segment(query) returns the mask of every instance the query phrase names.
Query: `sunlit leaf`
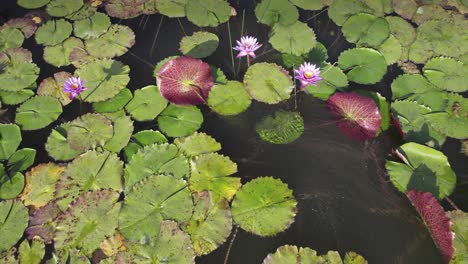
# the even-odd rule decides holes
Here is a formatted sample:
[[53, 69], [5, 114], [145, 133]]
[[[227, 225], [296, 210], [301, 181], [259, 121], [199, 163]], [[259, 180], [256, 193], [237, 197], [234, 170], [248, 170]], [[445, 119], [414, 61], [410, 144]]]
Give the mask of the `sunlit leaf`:
[[22, 140], [21, 134], [20, 130], [18, 126], [13, 124], [0, 124], [0, 160], [5, 160], [9, 158], [16, 150], [20, 144]]
[[20, 244], [19, 249], [19, 259], [20, 263], [36, 264], [40, 264], [45, 254], [45, 247], [44, 242], [38, 239], [34, 239], [33, 241], [32, 239], [31, 246], [28, 240], [25, 240]]
[[62, 106], [58, 99], [50, 96], [35, 96], [22, 104], [16, 111], [16, 123], [19, 124], [22, 130], [35, 130], [43, 128], [55, 121], [56, 121], [59, 116], [62, 112]]
[[303, 134], [304, 130], [304, 121], [299, 112], [290, 112], [282, 110], [278, 110], [273, 114], [267, 116], [257, 123], [256, 127], [256, 131], [263, 140], [275, 144], [287, 144], [292, 142], [297, 139]]
[[251, 98], [245, 89], [244, 85], [240, 82], [236, 81], [229, 81], [225, 84], [218, 84], [214, 85], [209, 94], [208, 99], [208, 105], [212, 110], [221, 115], [236, 115], [241, 113], [245, 111], [250, 106], [251, 102]]
[[276, 25], [274, 24], [289, 25], [293, 24], [299, 19], [299, 14], [297, 8], [287, 0], [263, 0], [255, 7], [255, 12], [258, 22], [271, 26]]
[[3, 165], [1, 163], [0, 166], [0, 199], [13, 199], [17, 197], [21, 192], [23, 190], [24, 184], [24, 177], [21, 173], [17, 172], [8, 174]]
[[327, 63], [324, 67], [321, 68], [321, 74], [322, 80], [318, 82], [316, 86], [310, 84], [305, 87], [306, 91], [313, 95], [313, 96], [323, 100], [327, 100], [336, 90], [341, 90], [345, 89], [348, 85], [348, 81], [347, 77], [340, 68], [334, 66]]
[[39, 8], [45, 5], [51, 1], [49, 0], [18, 0], [17, 3], [20, 6], [29, 9], [34, 9]]
[[44, 206], [50, 201], [55, 200], [55, 186], [62, 174], [66, 167], [58, 165], [54, 163], [44, 163], [36, 166], [26, 173], [26, 185], [23, 194], [20, 196], [26, 206], [32, 206], [35, 208], [39, 208]]
[[58, 161], [65, 161], [70, 160], [79, 155], [85, 151], [76, 150], [70, 147], [67, 140], [67, 131], [70, 127], [72, 123], [65, 123], [51, 130], [51, 132], [47, 139], [45, 146], [46, 151], [47, 151], [49, 156]]
[[347, 71], [348, 80], [361, 84], [373, 84], [379, 82], [383, 77], [387, 70], [387, 64], [384, 57], [378, 51], [368, 48], [353, 48], [345, 51], [341, 53], [338, 59], [338, 65], [343, 71]]
[[375, 47], [381, 44], [389, 37], [390, 33], [390, 29], [388, 24], [386, 20], [382, 18], [369, 14], [364, 13], [360, 13], [350, 17], [350, 18], [345, 21], [342, 28], [343, 34], [348, 41], [352, 43], [356, 43], [358, 45], [371, 46]]
[[121, 90], [117, 95], [112, 98], [105, 101], [97, 102], [93, 103], [93, 108], [96, 112], [101, 113], [109, 113], [116, 112], [124, 108], [130, 101], [133, 97], [133, 96], [131, 92], [128, 88], [124, 88], [126, 89]]
[[53, 77], [49, 77], [43, 80], [38, 87], [37, 92], [38, 95], [47, 95], [52, 96], [56, 98], [60, 101], [63, 106], [68, 105], [72, 100], [70, 99], [68, 93], [63, 92], [63, 86], [65, 82], [68, 78], [72, 76], [69, 72], [58, 72], [54, 73]]
[[159, 116], [157, 120], [160, 130], [165, 134], [170, 137], [180, 137], [187, 136], [193, 133], [198, 130], [201, 126], [203, 122], [203, 116], [200, 110], [195, 106], [181, 106], [170, 104]]
[[180, 50], [184, 55], [189, 56], [195, 58], [204, 58], [210, 56], [217, 49], [219, 42], [218, 36], [209, 32], [199, 31], [190, 36], [184, 36], [180, 43]]
[[221, 144], [213, 138], [205, 133], [200, 133], [196, 132], [188, 137], [182, 137], [174, 139], [174, 144], [187, 156], [192, 157], [213, 152], [217, 152], [217, 151], [221, 150]]
[[468, 213], [460, 211], [451, 211], [447, 213], [449, 217], [452, 224], [451, 227], [452, 232], [456, 235], [453, 241], [453, 245], [455, 249], [455, 255], [451, 263], [456, 264], [461, 264], [468, 261]]
[[11, 175], [13, 175], [17, 173], [18, 172], [22, 172], [29, 168], [30, 166], [34, 164], [35, 159], [36, 155], [36, 149], [28, 148], [24, 148], [17, 151], [12, 155], [9, 157], [7, 167], [8, 165], [8, 170]]
[[434, 58], [427, 62], [424, 67], [423, 70], [425, 77], [432, 83], [438, 87], [448, 91], [457, 92], [463, 92], [468, 91], [468, 88], [466, 84], [468, 81], [468, 66], [460, 62], [450, 58], [442, 58]]
[[99, 146], [104, 146], [106, 142], [112, 138], [113, 134], [113, 128], [112, 123], [110, 120], [99, 114], [88, 113], [88, 114], [81, 116], [76, 119], [72, 121], [67, 129], [67, 141], [72, 149], [84, 152], [89, 149], [93, 149]]
[[54, 66], [59, 67], [66, 66], [71, 64], [70, 55], [73, 50], [77, 48], [85, 48], [83, 43], [79, 38], [70, 37], [59, 44], [52, 46], [48, 46], [44, 48], [44, 60], [48, 63]]
[[156, 7], [160, 13], [166, 16], [171, 17], [183, 17], [186, 15], [185, 12], [185, 8], [187, 1], [188, 0], [160, 0], [156, 1]]
[[9, 65], [4, 69], [0, 73], [0, 90], [11, 92], [12, 91], [19, 91], [25, 88], [27, 88], [33, 85], [35, 86], [35, 81], [37, 80], [39, 72], [39, 68], [36, 64], [27, 62], [22, 62]]
[[125, 112], [122, 110], [119, 112], [103, 114], [112, 121], [114, 132], [113, 137], [104, 145], [104, 149], [116, 153], [118, 153], [128, 144], [131, 137], [134, 129], [133, 122], [129, 116], [125, 115]]
[[305, 10], [321, 10], [325, 5], [325, 1], [321, 0], [290, 0], [293, 4]]
[[14, 28], [4, 28], [0, 30], [0, 51], [4, 51], [10, 48], [17, 48], [22, 46], [24, 40], [24, 36], [22, 32], [18, 29]]
[[[69, 37], [72, 32], [72, 24], [63, 19], [58, 20], [51, 20], [40, 26], [37, 31], [35, 35], [35, 39], [37, 43], [47, 46], [51, 46], [59, 44]], [[78, 2], [82, 0], [74, 1], [76, 0], [67, 0], [72, 1]], [[59, 0], [54, 0], [57, 1]]]
[[[135, 35], [133, 31], [127, 26], [114, 24], [103, 34], [97, 38], [93, 39], [89, 39], [85, 41], [86, 51], [92, 56], [98, 58], [113, 58], [125, 54], [135, 43]], [[101, 48], [105, 46], [105, 49]]]
[[273, 48], [283, 53], [292, 54], [298, 56], [306, 54], [314, 48], [316, 44], [315, 34], [313, 30], [307, 26], [307, 24], [297, 21], [294, 23], [286, 26], [279, 24], [275, 24], [271, 32], [269, 41]]
[[63, 17], [71, 14], [79, 10], [83, 5], [83, 0], [51, 0], [47, 5], [46, 10], [49, 15], [55, 17]]
[[29, 38], [34, 34], [37, 29], [37, 25], [31, 18], [23, 17], [21, 18], [15, 18], [11, 19], [4, 23], [0, 29], [0, 30], [4, 28], [14, 28], [18, 29], [23, 33], [24, 37], [25, 38]]
[[166, 108], [168, 103], [166, 99], [163, 98], [159, 92], [158, 87], [153, 85], [150, 85], [137, 90], [135, 90], [133, 99], [131, 99], [125, 107], [125, 110], [131, 115], [134, 120], [141, 121], [148, 121], [153, 120]]
[[186, 10], [187, 19], [191, 22], [200, 27], [204, 27], [208, 26], [213, 27], [217, 26], [228, 21], [231, 13], [231, 8], [228, 2], [224, 0], [189, 0], [186, 5], [185, 12]]
[[4, 201], [0, 201], [0, 252], [6, 251], [15, 244], [22, 236], [25, 230], [28, 225], [29, 218], [28, 213], [28, 209], [20, 202], [12, 200], [6, 200]]
[[98, 12], [92, 16], [88, 18], [81, 20], [75, 21], [73, 25], [74, 35], [82, 39], [94, 39], [99, 37], [103, 34], [106, 33], [111, 25], [110, 17], [102, 13]]

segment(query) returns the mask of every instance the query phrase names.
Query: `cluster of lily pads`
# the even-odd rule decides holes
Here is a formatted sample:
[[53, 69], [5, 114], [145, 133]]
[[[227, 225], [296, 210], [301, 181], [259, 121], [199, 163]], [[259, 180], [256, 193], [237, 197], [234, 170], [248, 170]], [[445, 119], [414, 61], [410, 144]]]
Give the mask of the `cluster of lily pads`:
[[[61, 263], [65, 260], [74, 263], [193, 263], [196, 256], [209, 254], [227, 240], [234, 225], [260, 236], [272, 236], [287, 229], [294, 221], [297, 203], [286, 183], [272, 177], [260, 177], [244, 184], [236, 176], [238, 165], [220, 153], [221, 145], [213, 138], [199, 130], [203, 122], [203, 114], [197, 105], [205, 105], [216, 114], [228, 116], [242, 114], [255, 101], [267, 104], [280, 104], [301, 91], [324, 101], [339, 129], [353, 139], [370, 140], [390, 128], [392, 121], [399, 128], [406, 143], [394, 151], [401, 162], [389, 161], [385, 165], [391, 181], [399, 191], [405, 193], [425, 222], [446, 263], [462, 263], [468, 259], [466, 250], [467, 214], [458, 210], [446, 214], [438, 201], [449, 196], [456, 187], [456, 177], [445, 155], [439, 149], [447, 137], [463, 140], [468, 138], [468, 103], [461, 93], [466, 92], [468, 42], [466, 38], [468, 27], [464, 15], [468, 8], [462, 1], [364, 0], [261, 0], [254, 9], [258, 22], [270, 26], [269, 43], [258, 43], [254, 37], [243, 37], [235, 48], [249, 63], [242, 80], [229, 80], [222, 70], [201, 60], [216, 52], [220, 40], [217, 35], [203, 29], [180, 40], [180, 54], [159, 61], [154, 70], [155, 84], [132, 90], [128, 88], [130, 67], [115, 59], [127, 52], [138, 39], [129, 27], [111, 23], [109, 16], [124, 19], [157, 13], [173, 18], [185, 17], [199, 27], [214, 27], [226, 22], [238, 13], [224, 0], [18, 0], [18, 6], [35, 10], [24, 17], [11, 19], [0, 28], [0, 97], [8, 112], [15, 112], [15, 124], [0, 124], [0, 260], [6, 263]], [[313, 29], [300, 20], [299, 8], [305, 10], [328, 10], [329, 17], [342, 28], [343, 36], [357, 47], [341, 52], [336, 65], [328, 62], [327, 48], [317, 41]], [[259, 121], [255, 129], [261, 139], [273, 144], [288, 144], [304, 133], [304, 121], [299, 112], [279, 107], [277, 111]], [[286, 245], [266, 257], [263, 263], [367, 263], [363, 257], [353, 252], [347, 253], [342, 260], [336, 251], [320, 256], [312, 249]], [[52, 125], [44, 148], [53, 161], [35, 165], [36, 149], [19, 148], [22, 140], [21, 132], [46, 128]], [[390, 103], [378, 93], [350, 88], [350, 82], [360, 85], [374, 84], [382, 80], [389, 66], [396, 63], [406, 72], [394, 80], [391, 86], [394, 101]], [[43, 61], [55, 67], [75, 68], [74, 73], [59, 70], [38, 83], [39, 67], [33, 62], [31, 52], [22, 47], [24, 39], [33, 36], [37, 44], [43, 46]], [[64, 122], [59, 117], [73, 100], [91, 104], [93, 111]], [[255, 53], [260, 45], [270, 45], [276, 52], [269, 62], [261, 61]], [[156, 122], [158, 130], [134, 131], [134, 122]], [[46, 245], [53, 253], [45, 254]]]

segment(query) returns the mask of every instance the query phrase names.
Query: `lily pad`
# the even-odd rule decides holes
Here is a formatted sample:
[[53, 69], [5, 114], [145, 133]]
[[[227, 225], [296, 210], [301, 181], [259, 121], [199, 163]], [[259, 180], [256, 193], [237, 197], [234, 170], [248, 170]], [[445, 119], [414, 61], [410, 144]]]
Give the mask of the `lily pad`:
[[176, 17], [183, 17], [186, 15], [185, 11], [185, 7], [187, 3], [187, 0], [159, 0], [157, 1], [156, 2], [156, 7], [160, 14], [173, 18]]
[[198, 256], [209, 254], [225, 242], [231, 232], [232, 226], [232, 221], [230, 208], [227, 200], [223, 199], [218, 202], [213, 202], [208, 192], [199, 193], [194, 193], [194, 212], [187, 225], [186, 230], [190, 236], [192, 241], [195, 253]]
[[0, 51], [4, 51], [10, 48], [17, 48], [22, 46], [24, 40], [24, 36], [22, 32], [18, 29], [14, 28], [8, 28], [8, 27], [0, 30]]
[[13, 199], [17, 197], [22, 191], [24, 186], [24, 177], [21, 173], [17, 172], [13, 174], [8, 174], [2, 164], [0, 164], [0, 199], [6, 200], [7, 199]]
[[105, 6], [106, 13], [110, 16], [122, 19], [128, 19], [136, 17], [142, 14], [143, 12], [143, 4], [146, 2], [143, 0], [110, 0]]
[[336, 90], [344, 90], [348, 85], [348, 81], [347, 77], [340, 68], [327, 63], [324, 67], [321, 68], [321, 74], [322, 80], [318, 82], [316, 86], [312, 85], [308, 85], [305, 87], [306, 91], [313, 95], [313, 96], [323, 100], [327, 100]]
[[387, 70], [387, 64], [382, 54], [377, 51], [373, 49], [367, 48], [353, 48], [345, 51], [341, 53], [338, 59], [338, 65], [343, 71], [347, 71], [348, 80], [361, 84], [373, 84], [379, 82], [383, 77]]
[[122, 204], [118, 203], [119, 193], [109, 190], [99, 190], [97, 191], [84, 193], [72, 203], [66, 212], [58, 217], [57, 222], [57, 226], [54, 241], [54, 245], [56, 249], [79, 248], [82, 253], [89, 256], [97, 249], [102, 241], [113, 234], [117, 228], [119, 211]]
[[38, 87], [37, 92], [38, 95], [45, 95], [52, 96], [56, 98], [60, 101], [63, 106], [67, 105], [73, 101], [69, 98], [68, 94], [63, 91], [63, 86], [66, 80], [72, 76], [69, 72], [58, 72], [54, 73], [53, 77], [49, 77], [43, 80]]
[[70, 15], [79, 10], [83, 5], [83, 0], [51, 0], [47, 5], [46, 10], [49, 15], [55, 17], [62, 17]]
[[118, 61], [106, 59], [102, 60], [96, 60], [85, 65], [78, 69], [75, 73], [76, 76], [80, 76], [86, 83], [87, 90], [82, 93], [81, 96], [85, 102], [95, 102], [104, 101], [113, 97], [126, 87], [130, 79], [129, 76], [130, 68]]
[[201, 112], [197, 107], [193, 106], [181, 106], [170, 104], [159, 116], [157, 120], [160, 130], [165, 134], [170, 137], [182, 137], [187, 136], [193, 133], [198, 130], [201, 126], [203, 122], [203, 116]]
[[28, 213], [28, 209], [24, 205], [19, 202], [12, 200], [7, 200], [3, 201], [0, 201], [0, 252], [6, 251], [15, 244], [22, 236], [25, 230], [28, 225], [29, 218]]
[[374, 47], [381, 44], [389, 37], [390, 33], [390, 29], [387, 21], [383, 18], [379, 17], [369, 14], [364, 13], [360, 13], [350, 17], [350, 18], [345, 21], [342, 28], [343, 34], [348, 41], [352, 43], [356, 43], [358, 45], [370, 46]]
[[134, 120], [141, 121], [148, 121], [153, 120], [166, 108], [168, 104], [167, 100], [163, 98], [159, 92], [158, 87], [153, 85], [150, 85], [137, 90], [134, 92], [134, 96], [125, 107], [125, 110], [131, 115]]
[[33, 212], [30, 217], [29, 226], [26, 230], [26, 234], [28, 239], [33, 239], [39, 237], [44, 240], [45, 243], [50, 244], [53, 242], [54, 234], [56, 225], [55, 221], [54, 221], [61, 212], [57, 206], [52, 201], [46, 205]]
[[114, 132], [113, 137], [104, 145], [104, 149], [116, 153], [118, 153], [128, 144], [131, 137], [134, 129], [133, 122], [129, 116], [125, 115], [125, 112], [122, 110], [119, 112], [104, 114], [106, 117], [112, 121]]
[[424, 67], [423, 70], [425, 77], [432, 83], [438, 87], [448, 91], [457, 92], [463, 92], [468, 91], [468, 88], [466, 84], [468, 81], [468, 66], [463, 63], [450, 58], [442, 58], [434, 58], [427, 62]]
[[[24, 62], [28, 63], [32, 63], [32, 55], [31, 51], [28, 50], [20, 47], [21, 48], [10, 48], [4, 51], [4, 53], [8, 58], [8, 62], [12, 64], [20, 63]], [[1, 54], [0, 57], [2, 56]]]
[[411, 142], [403, 145], [398, 148], [397, 153], [404, 163], [389, 161], [386, 162], [385, 166], [390, 176], [390, 179], [397, 189], [402, 192], [406, 192], [413, 189], [431, 193], [440, 200], [452, 193], [456, 184], [456, 177], [454, 172], [451, 168], [447, 158], [442, 152], [420, 144]]
[[135, 134], [131, 137], [130, 142], [124, 149], [124, 156], [126, 161], [128, 162], [132, 159], [133, 155], [137, 153], [139, 149], [141, 149], [145, 146], [154, 144], [158, 144], [167, 143], [168, 141], [167, 139], [161, 132], [152, 130], [143, 130]]
[[237, 172], [237, 164], [231, 161], [228, 157], [215, 153], [210, 153], [206, 154], [202, 154], [191, 160], [191, 175], [189, 179], [189, 186], [192, 191], [197, 192], [209, 191], [212, 201], [218, 201], [224, 198], [230, 202], [241, 185], [240, 178], [231, 176]]
[[94, 39], [89, 39], [85, 41], [86, 51], [92, 56], [98, 58], [113, 58], [125, 54], [135, 43], [135, 35], [133, 31], [128, 27], [124, 25], [119, 25], [115, 24], [109, 27], [107, 32], [103, 34], [99, 37]]
[[402, 46], [407, 47], [409, 46], [415, 41], [416, 37], [416, 31], [414, 27], [408, 22], [404, 19], [398, 16], [387, 16], [385, 18], [388, 23], [390, 30], [391, 34], [400, 42]]
[[390, 35], [382, 44], [376, 47], [376, 48], [384, 57], [386, 61], [387, 65], [391, 65], [399, 61], [402, 55], [402, 47], [399, 41], [392, 35]]
[[26, 173], [26, 183], [24, 191], [21, 198], [26, 206], [32, 206], [35, 208], [39, 208], [45, 206], [49, 202], [55, 199], [55, 186], [65, 169], [65, 167], [51, 162], [37, 165], [30, 170], [30, 171]]
[[248, 109], [251, 103], [251, 98], [245, 89], [244, 85], [240, 82], [236, 81], [229, 81], [225, 84], [218, 84], [214, 85], [209, 94], [208, 99], [208, 105], [212, 110], [221, 115], [236, 115], [241, 113]]
[[249, 67], [244, 77], [244, 84], [247, 91], [255, 100], [270, 104], [275, 104], [290, 98], [291, 93], [294, 87], [291, 77], [286, 70], [276, 64], [264, 63], [257, 63]]
[[189, 56], [195, 58], [204, 58], [209, 56], [214, 53], [218, 46], [219, 40], [218, 36], [212, 33], [208, 32], [199, 31], [190, 36], [184, 36], [180, 43], [180, 50], [184, 55]]
[[282, 110], [277, 110], [274, 114], [267, 116], [259, 122], [256, 126], [256, 131], [263, 140], [275, 144], [287, 144], [292, 142], [299, 138], [303, 134], [304, 130], [304, 121], [299, 112], [290, 112]]
[[66, 18], [73, 21], [82, 20], [88, 18], [92, 16], [97, 12], [97, 8], [92, 6], [95, 5], [94, 3], [93, 3], [89, 1], [97, 2], [102, 0], [84, 0], [87, 1], [84, 5], [77, 11], [70, 14], [64, 17]]
[[460, 211], [451, 211], [447, 213], [452, 223], [451, 230], [455, 233], [455, 237], [453, 241], [453, 245], [455, 249], [455, 255], [451, 263], [462, 263], [468, 261], [468, 247], [467, 243], [468, 227], [468, 213]]
[[419, 74], [403, 74], [394, 79], [391, 85], [392, 95], [392, 99], [404, 99], [408, 98], [415, 99], [415, 95], [419, 95], [431, 91], [441, 91], [437, 87], [432, 84], [423, 76]]
[[37, 25], [31, 18], [23, 17], [21, 18], [15, 18], [8, 20], [1, 28], [0, 26], [0, 30], [4, 28], [14, 28], [18, 29], [23, 33], [24, 37], [25, 38], [29, 38], [34, 34], [37, 29]]
[[93, 110], [99, 113], [109, 113], [116, 112], [122, 109], [132, 100], [133, 96], [131, 92], [128, 88], [124, 88], [126, 89], [121, 90], [117, 95], [110, 99], [109, 100], [93, 103]]
[[65, 161], [70, 160], [76, 157], [85, 151], [76, 150], [70, 147], [67, 140], [67, 136], [68, 132], [67, 131], [70, 127], [72, 123], [65, 123], [53, 129], [52, 129], [50, 134], [45, 145], [45, 148], [49, 156], [58, 161]]
[[17, 3], [20, 6], [29, 9], [34, 9], [39, 8], [44, 6], [50, 2], [50, 0], [18, 0]]
[[264, 259], [263, 264], [276, 264], [285, 263], [310, 264], [328, 263], [339, 264], [367, 264], [367, 261], [363, 257], [358, 254], [354, 252], [346, 252], [344, 260], [342, 260], [339, 253], [335, 251], [330, 251], [325, 255], [318, 256], [316, 251], [312, 249], [305, 247], [305, 248], [289, 245], [285, 245], [280, 247], [279, 247], [275, 253], [270, 254]]
[[3, 69], [3, 70], [0, 74], [0, 90], [4, 91], [13, 92], [18, 92], [33, 85], [35, 86], [35, 81], [37, 80], [40, 69], [36, 64], [27, 62], [22, 62], [9, 65]]
[[[51, 20], [39, 27], [35, 35], [35, 39], [37, 43], [47, 46], [53, 46], [61, 43], [71, 35], [72, 31], [72, 24], [63, 19], [57, 20]], [[80, 0], [77, 1], [73, 0], [69, 0], [72, 1], [79, 2]]]
[[231, 8], [228, 2], [223, 0], [191, 0], [187, 2], [185, 10], [187, 18], [190, 21], [194, 24], [200, 27], [204, 27], [208, 26], [213, 27], [217, 26], [228, 21], [231, 14]]
[[95, 39], [106, 33], [111, 25], [110, 18], [106, 15], [97, 11], [92, 17], [86, 18], [82, 20], [75, 21], [73, 25], [74, 35], [82, 39]]
[[[296, 214], [296, 208], [297, 202], [294, 197], [292, 192], [287, 185], [280, 180], [269, 177], [259, 177], [247, 183], [237, 192], [232, 204], [232, 213], [233, 219], [242, 229], [260, 236], [272, 236], [285, 230], [294, 222], [294, 218]], [[276, 217], [271, 217], [273, 215]]]
[[430, 43], [431, 42], [426, 41], [420, 37], [416, 37], [418, 38], [413, 42], [409, 48], [408, 56], [409, 60], [413, 61], [413, 62], [422, 64], [428, 62], [426, 61], [434, 55], [433, 49]]
[[[342, 26], [347, 21], [349, 17], [359, 13], [367, 13], [376, 15], [381, 16], [377, 14], [374, 14], [374, 10], [370, 6], [362, 3], [366, 1], [356, 0], [335, 0], [330, 6], [328, 10], [328, 15], [338, 26]], [[373, 1], [377, 3], [381, 1], [379, 1]]]
[[17, 125], [13, 124], [0, 124], [0, 160], [6, 160], [11, 157], [12, 154], [14, 154], [20, 144], [22, 140], [20, 129]]
[[20, 263], [36, 264], [40, 264], [45, 254], [45, 246], [43, 241], [39, 239], [33, 239], [30, 245], [29, 240], [25, 240], [20, 244], [19, 249], [19, 259]]
[[22, 130], [35, 130], [43, 128], [56, 121], [62, 112], [62, 106], [60, 102], [55, 98], [51, 96], [35, 96], [22, 104], [16, 111], [16, 122], [20, 125]]
[[275, 24], [288, 25], [294, 24], [299, 18], [299, 14], [297, 8], [287, 0], [263, 0], [255, 7], [255, 12], [258, 22], [271, 26], [274, 26]]
[[186, 156], [191, 157], [214, 152], [221, 150], [221, 144], [214, 139], [210, 136], [204, 133], [195, 132], [195, 133], [187, 137], [175, 138], [174, 143]]
[[77, 48], [85, 48], [83, 43], [79, 38], [70, 37], [59, 44], [52, 46], [48, 46], [44, 48], [44, 60], [48, 63], [56, 67], [66, 66], [71, 64], [70, 56], [72, 51]]
[[314, 48], [316, 44], [315, 32], [304, 23], [297, 21], [294, 23], [286, 26], [279, 24], [275, 24], [271, 32], [269, 42], [272, 44], [273, 48], [283, 53], [292, 54], [298, 56], [306, 54]]
[[8, 105], [15, 105], [20, 104], [24, 102], [30, 98], [35, 95], [35, 93], [32, 89], [36, 88], [34, 83], [34, 87], [30, 87], [17, 91], [12, 92], [0, 91], [0, 98], [3, 104]]
[[430, 45], [435, 54], [456, 58], [468, 52], [467, 41], [464, 37], [468, 32], [466, 25], [467, 24], [449, 23], [444, 20], [428, 20], [419, 26], [417, 30], [418, 38]]
[[78, 151], [82, 151], [83, 152], [89, 149], [93, 149], [99, 146], [104, 146], [106, 142], [112, 138], [113, 134], [113, 129], [111, 121], [103, 116], [99, 114], [95, 114], [89, 113], [78, 118], [72, 121], [67, 129], [67, 142], [69, 143], [70, 147]]
[[142, 243], [156, 243], [160, 230], [159, 225], [164, 220], [174, 220], [181, 224], [189, 220], [192, 213], [192, 199], [187, 187], [187, 183], [183, 180], [169, 176], [153, 175], [137, 183], [126, 196], [119, 217], [119, 229], [127, 240]]
[[301, 8], [305, 10], [320, 10], [326, 5], [324, 0], [291, 0], [289, 1], [298, 7]]
[[24, 148], [17, 151], [12, 155], [10, 157], [8, 160], [8, 171], [10, 175], [13, 175], [19, 172], [22, 172], [29, 168], [30, 166], [34, 164], [35, 159], [36, 155], [36, 149], [28, 148]]

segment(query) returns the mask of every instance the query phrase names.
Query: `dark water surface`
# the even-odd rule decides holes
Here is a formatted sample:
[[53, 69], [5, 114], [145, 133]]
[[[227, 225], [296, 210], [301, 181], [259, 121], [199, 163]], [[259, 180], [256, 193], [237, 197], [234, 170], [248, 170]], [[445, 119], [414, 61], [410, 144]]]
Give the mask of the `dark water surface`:
[[[201, 130], [215, 137], [223, 146], [222, 152], [238, 163], [239, 174], [244, 183], [259, 176], [273, 176], [281, 179], [289, 185], [298, 201], [298, 214], [290, 228], [274, 237], [264, 238], [247, 233], [240, 229], [233, 244], [228, 263], [237, 264], [261, 263], [267, 255], [283, 244], [291, 244], [310, 247], [322, 254], [330, 250], [337, 250], [341, 253], [352, 250], [361, 254], [371, 263], [443, 263], [428, 232], [405, 196], [399, 193], [388, 181], [383, 165], [386, 158], [390, 158], [391, 149], [402, 143], [392, 130], [366, 143], [353, 141], [341, 133], [331, 121], [323, 102], [302, 94], [288, 102], [273, 106], [254, 103], [247, 112], [235, 117], [220, 117], [203, 106], [205, 121]], [[136, 45], [126, 54], [118, 59], [131, 67], [129, 88], [133, 90], [156, 83], [153, 74], [154, 65], [165, 57], [179, 54], [178, 43], [182, 37], [200, 29], [184, 19], [170, 19], [156, 14], [118, 22], [130, 26], [136, 32]], [[255, 124], [265, 115], [279, 109], [300, 111], [305, 121], [305, 134], [289, 145], [274, 145], [261, 141], [255, 132]], [[270, 61], [274, 53], [268, 43], [268, 27], [257, 24], [253, 11], [254, 1], [231, 1], [237, 8], [238, 16], [229, 20], [233, 42], [241, 36], [243, 9], [247, 10], [245, 14], [244, 34], [255, 35], [263, 45], [256, 61]], [[331, 63], [335, 62], [340, 52], [352, 46], [341, 38], [340, 30], [328, 18], [325, 12], [301, 12], [301, 21], [307, 21], [317, 34], [317, 39], [327, 46]], [[228, 78], [241, 80], [246, 67], [243, 61], [238, 71], [238, 60], [232, 65], [228, 31], [228, 24], [204, 29], [217, 34], [221, 41], [217, 51], [205, 61], [224, 70]], [[468, 177], [467, 158], [458, 153], [459, 142], [449, 140], [443, 148], [462, 183], [453, 198], [460, 207], [467, 209]], [[50, 161], [43, 147], [51, 128], [38, 131], [23, 134], [24, 139], [22, 147], [32, 147], [39, 150], [38, 162]], [[34, 60], [41, 68], [41, 80], [61, 70], [68, 70], [72, 72], [71, 68], [57, 69], [46, 64], [41, 59], [42, 51], [31, 38], [24, 46], [34, 51]], [[390, 87], [391, 80], [401, 72], [395, 67], [390, 69], [384, 80], [377, 85], [364, 87], [352, 86], [378, 91], [388, 98], [391, 94]], [[16, 7], [14, 0], [0, 0], [0, 15], [8, 18], [22, 15], [27, 11]], [[197, 259], [197, 263], [223, 263], [229, 241], [211, 254]], [[79, 114], [79, 105], [75, 102], [64, 109], [65, 114], [56, 124], [73, 119]], [[155, 122], [135, 123], [136, 131], [156, 127]]]

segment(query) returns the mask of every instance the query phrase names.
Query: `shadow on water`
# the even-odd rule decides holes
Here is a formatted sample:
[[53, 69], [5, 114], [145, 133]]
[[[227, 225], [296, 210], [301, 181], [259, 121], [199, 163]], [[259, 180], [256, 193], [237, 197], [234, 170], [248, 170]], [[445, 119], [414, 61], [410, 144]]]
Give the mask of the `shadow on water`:
[[[428, 232], [407, 199], [395, 190], [388, 181], [383, 165], [392, 148], [402, 143], [396, 138], [394, 131], [390, 131], [367, 143], [352, 141], [342, 134], [332, 122], [323, 102], [301, 93], [297, 99], [297, 107], [305, 121], [305, 134], [294, 142], [286, 145], [274, 145], [261, 141], [255, 132], [255, 124], [264, 116], [279, 108], [293, 110], [294, 100], [274, 106], [254, 103], [247, 112], [235, 117], [220, 117], [203, 106], [205, 121], [201, 130], [215, 137], [223, 146], [222, 152], [239, 164], [239, 175], [244, 183], [259, 176], [273, 176], [281, 179], [293, 189], [298, 201], [298, 214], [290, 228], [274, 237], [263, 238], [245, 232], [240, 229], [232, 246], [229, 263], [238, 264], [260, 263], [270, 253], [283, 244], [293, 244], [314, 248], [322, 254], [329, 250], [337, 250], [341, 253], [352, 250], [360, 253], [372, 263], [441, 263], [441, 259]], [[131, 67], [129, 88], [133, 90], [155, 83], [153, 69], [157, 62], [169, 56], [179, 54], [178, 44], [182, 36], [201, 30], [183, 18], [175, 19], [155, 15], [126, 20], [113, 19], [113, 23], [129, 25], [136, 32], [136, 45], [126, 54], [118, 59]], [[239, 15], [220, 27], [203, 29], [217, 34], [220, 39], [220, 45], [216, 52], [204, 61], [223, 69], [228, 78], [241, 80], [246, 68], [245, 61], [234, 60], [233, 66], [228, 30], [230, 28], [233, 43], [242, 33], [256, 36], [264, 45], [259, 51], [257, 61], [270, 61], [274, 52], [268, 42], [269, 27], [257, 24], [253, 13], [254, 1], [236, 1], [231, 1]], [[301, 12], [301, 21], [306, 21], [314, 29], [318, 40], [327, 46], [331, 63], [335, 62], [341, 51], [351, 47], [342, 37], [339, 28], [327, 18], [327, 13], [323, 11]], [[50, 128], [24, 134], [23, 146], [33, 147], [39, 150], [38, 162], [49, 161], [43, 147]], [[61, 70], [46, 65], [41, 59], [42, 49], [37, 47], [32, 40], [28, 40], [25, 46], [34, 52], [34, 61], [41, 66], [41, 80]], [[396, 68], [392, 68], [381, 83], [369, 87], [353, 87], [372, 89], [389, 98], [391, 94], [389, 83], [401, 72]], [[211, 254], [197, 259], [197, 263], [223, 263], [228, 246], [227, 242]], [[465, 158], [457, 154], [457, 144], [449, 140], [447, 150], [456, 162], [455, 167], [456, 173], [466, 171]], [[25, 10], [13, 8], [15, 0], [8, 0], [0, 9], [2, 15], [14, 17], [23, 14]], [[73, 119], [79, 115], [79, 105], [74, 103], [66, 107], [64, 116], [57, 123]], [[156, 127], [155, 122], [136, 123], [136, 131]], [[245, 8], [245, 20], [241, 19]], [[467, 185], [461, 185], [465, 190], [466, 194]]]

